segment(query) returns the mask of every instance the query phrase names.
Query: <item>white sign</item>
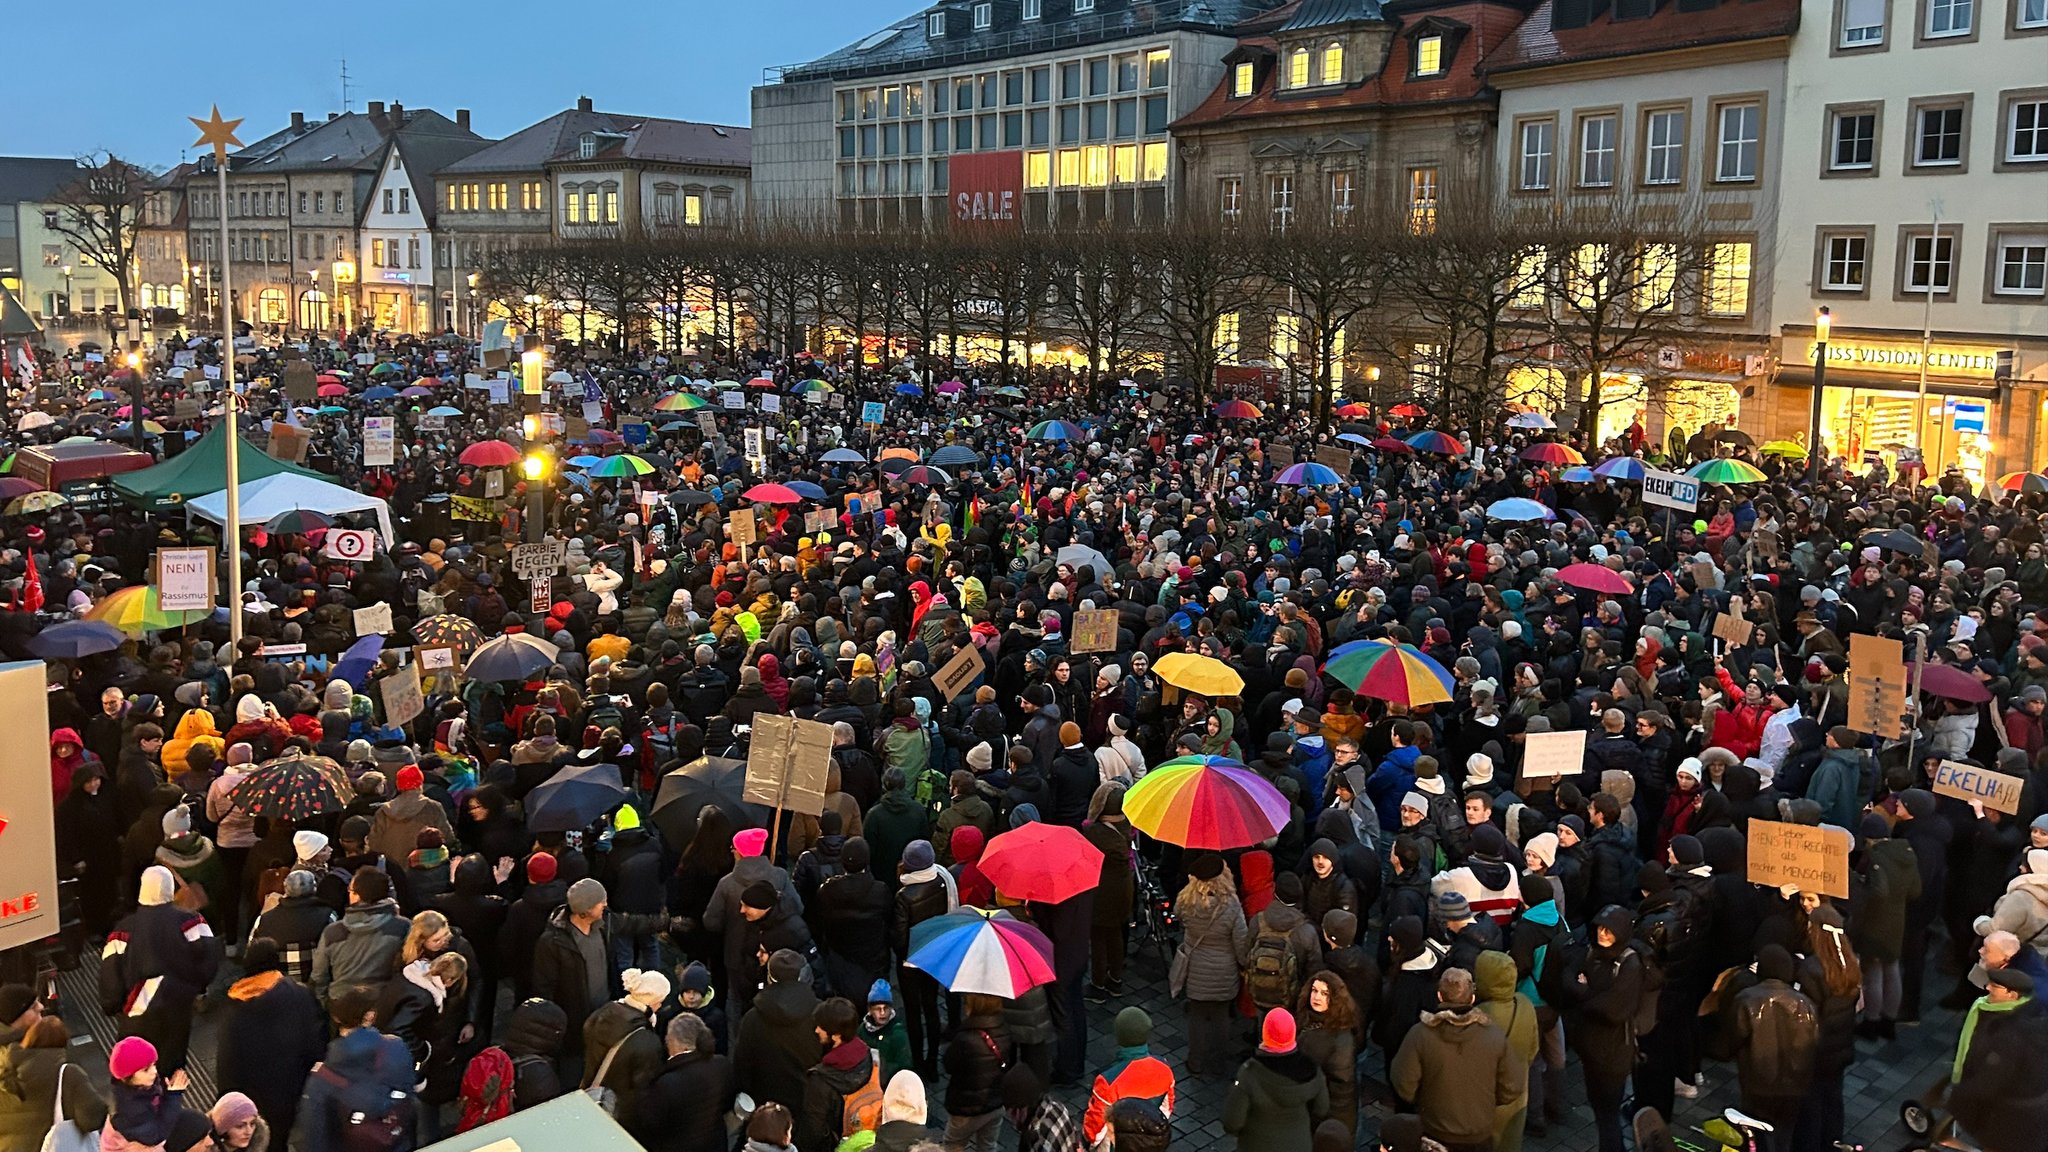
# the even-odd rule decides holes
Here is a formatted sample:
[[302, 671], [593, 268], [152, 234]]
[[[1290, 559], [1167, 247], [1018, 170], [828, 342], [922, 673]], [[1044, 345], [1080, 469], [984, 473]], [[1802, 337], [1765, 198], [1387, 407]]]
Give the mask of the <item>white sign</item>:
[[44, 664], [40, 661], [0, 664], [0, 707], [8, 717], [10, 738], [0, 756], [0, 794], [8, 798], [7, 826], [0, 838], [0, 950], [12, 949], [57, 934], [59, 922], [57, 859], [49, 761], [43, 750], [48, 747], [49, 726]]
[[365, 467], [392, 466], [395, 461], [395, 418], [386, 416], [370, 416], [364, 418], [363, 435], [363, 462]]
[[736, 389], [728, 389], [721, 394], [721, 404], [723, 408], [730, 410], [742, 410], [744, 406], [744, 394]]
[[334, 559], [355, 562], [366, 562], [373, 556], [375, 537], [371, 531], [361, 530], [329, 529], [323, 541], [323, 554]]
[[1697, 480], [1684, 474], [1650, 469], [1646, 469], [1643, 481], [1643, 500], [1645, 504], [1662, 506], [1689, 513], [1697, 510], [1700, 485]]
[[514, 575], [523, 579], [532, 579], [550, 575], [561, 568], [566, 558], [567, 549], [566, 540], [552, 539], [538, 542], [518, 544], [512, 549], [511, 564]]
[[764, 456], [762, 430], [758, 428], [748, 428], [743, 431], [744, 443], [744, 453], [747, 457], [758, 459]]
[[390, 634], [393, 630], [393, 615], [389, 603], [380, 602], [376, 604], [354, 610], [353, 619], [356, 635], [360, 637]]
[[488, 396], [488, 403], [495, 405], [504, 405], [509, 404], [510, 389], [511, 382], [508, 378], [500, 377], [494, 377], [487, 382]]
[[765, 413], [780, 413], [782, 409], [781, 397], [772, 393], [764, 393], [760, 398], [760, 410]]
[[160, 607], [166, 611], [207, 611], [214, 607], [213, 550], [201, 547], [160, 549], [157, 554], [157, 579]]
[[1528, 779], [1577, 775], [1584, 770], [1585, 730], [1576, 731], [1526, 734], [1521, 778]]
[[360, 352], [354, 355], [354, 362], [361, 366], [373, 366], [376, 362], [376, 357], [374, 353], [368, 352]]
[[586, 401], [581, 404], [581, 411], [583, 419], [589, 424], [600, 424], [604, 422], [604, 412], [602, 403], [597, 401]]

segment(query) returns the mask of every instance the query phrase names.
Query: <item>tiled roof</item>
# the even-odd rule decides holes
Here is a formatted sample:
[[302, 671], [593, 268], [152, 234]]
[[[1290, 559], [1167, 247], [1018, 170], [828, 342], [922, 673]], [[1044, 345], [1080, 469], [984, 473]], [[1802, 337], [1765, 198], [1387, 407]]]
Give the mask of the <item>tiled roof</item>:
[[1292, 5], [1293, 11], [1280, 27], [1280, 31], [1293, 31], [1365, 20], [1377, 20], [1382, 18], [1382, 10], [1378, 0], [1298, 0]]
[[1799, 25], [1801, 0], [1726, 0], [1707, 10], [1684, 11], [1674, 0], [1662, 0], [1647, 17], [1616, 20], [1611, 6], [1592, 18], [1584, 27], [1554, 29], [1553, 12], [1558, 0], [1543, 0], [1526, 22], [1489, 54], [1483, 68], [1492, 73], [1790, 35]]
[[482, 138], [432, 109], [405, 109], [400, 123], [388, 113], [349, 113], [307, 125], [307, 130], [293, 137], [288, 129], [230, 155], [231, 172], [246, 174], [295, 171], [332, 171], [353, 169], [375, 171], [382, 163], [386, 146], [395, 132], [420, 142], [437, 138], [458, 141], [482, 142]]
[[637, 161], [745, 167], [751, 164], [750, 129], [668, 119], [569, 109], [543, 120], [439, 170], [443, 174], [518, 172], [536, 172], [550, 164], [578, 159], [582, 135], [593, 132], [624, 138], [600, 150], [600, 155], [619, 155]]

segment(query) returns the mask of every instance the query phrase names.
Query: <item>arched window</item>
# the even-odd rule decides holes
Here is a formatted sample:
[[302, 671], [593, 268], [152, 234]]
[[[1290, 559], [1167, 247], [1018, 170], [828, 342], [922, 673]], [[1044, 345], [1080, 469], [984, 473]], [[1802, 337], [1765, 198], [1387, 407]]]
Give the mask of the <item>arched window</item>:
[[1343, 75], [1344, 49], [1341, 41], [1332, 41], [1322, 50], [1320, 83], [1326, 85], [1342, 83]]
[[303, 329], [310, 331], [324, 330], [330, 327], [330, 318], [331, 314], [329, 301], [325, 293], [317, 289], [311, 289], [302, 293], [299, 300], [298, 325]]
[[1307, 87], [1310, 82], [1310, 54], [1306, 47], [1296, 47], [1289, 55], [1289, 88]]
[[258, 322], [269, 324], [282, 324], [288, 321], [286, 292], [279, 288], [265, 288], [258, 295]]

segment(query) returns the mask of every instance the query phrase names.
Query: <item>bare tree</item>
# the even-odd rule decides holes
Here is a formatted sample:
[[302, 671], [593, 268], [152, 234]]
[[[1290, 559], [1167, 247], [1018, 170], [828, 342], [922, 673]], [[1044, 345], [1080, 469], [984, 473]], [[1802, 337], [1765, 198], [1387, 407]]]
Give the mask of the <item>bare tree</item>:
[[1333, 369], [1342, 336], [1352, 321], [1377, 303], [1396, 239], [1405, 233], [1398, 222], [1385, 215], [1356, 212], [1334, 213], [1312, 200], [1294, 219], [1280, 222], [1260, 240], [1256, 264], [1264, 279], [1287, 293], [1291, 312], [1298, 317], [1311, 350], [1314, 416], [1320, 422], [1328, 422], [1332, 406]]
[[1178, 218], [1163, 227], [1136, 235], [1139, 274], [1151, 280], [1146, 292], [1153, 304], [1153, 321], [1170, 364], [1176, 365], [1192, 379], [1199, 393], [1207, 394], [1217, 366], [1216, 332], [1221, 317], [1240, 308], [1255, 279], [1254, 248], [1243, 234], [1222, 224], [1213, 213], [1193, 203]]
[[1082, 342], [1088, 358], [1089, 383], [1092, 388], [1099, 376], [1120, 376], [1132, 331], [1140, 314], [1146, 286], [1138, 261], [1139, 242], [1128, 228], [1099, 226], [1056, 234], [1047, 239], [1054, 245], [1052, 286], [1061, 315]]
[[57, 192], [51, 200], [61, 207], [53, 230], [77, 249], [83, 261], [106, 272], [116, 283], [120, 308], [124, 313], [131, 307], [136, 253], [142, 217], [154, 174], [110, 153], [80, 156], [78, 177]]
[[543, 332], [543, 305], [556, 284], [556, 252], [552, 247], [525, 246], [491, 252], [479, 280], [478, 291], [487, 299], [500, 305], [512, 316], [524, 318], [528, 332]]

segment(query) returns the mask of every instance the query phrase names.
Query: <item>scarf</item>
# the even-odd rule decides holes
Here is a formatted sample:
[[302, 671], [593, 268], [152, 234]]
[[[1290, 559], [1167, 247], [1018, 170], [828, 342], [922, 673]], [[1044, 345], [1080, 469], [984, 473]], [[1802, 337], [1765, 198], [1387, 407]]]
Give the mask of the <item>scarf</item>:
[[960, 906], [957, 882], [952, 872], [935, 864], [901, 875], [898, 882], [899, 887], [926, 882], [936, 879], [942, 880], [947, 891], [948, 913], [956, 911]]

